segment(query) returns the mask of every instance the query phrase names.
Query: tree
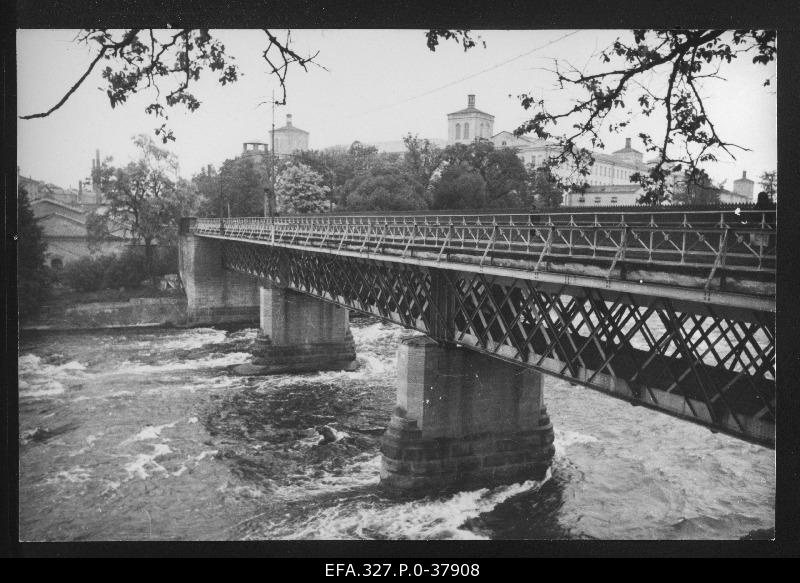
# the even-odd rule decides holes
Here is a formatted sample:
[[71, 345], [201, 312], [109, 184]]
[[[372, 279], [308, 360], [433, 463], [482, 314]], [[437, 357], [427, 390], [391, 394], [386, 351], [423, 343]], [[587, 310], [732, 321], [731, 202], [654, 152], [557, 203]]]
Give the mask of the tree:
[[301, 163], [291, 163], [281, 169], [276, 181], [276, 192], [278, 211], [283, 214], [323, 213], [328, 207], [328, 197], [329, 187], [323, 184], [323, 176]]
[[546, 166], [535, 167], [531, 165], [528, 170], [529, 182], [529, 192], [538, 207], [547, 209], [551, 208], [555, 208], [561, 205], [563, 201], [563, 192], [558, 183], [558, 179], [554, 177], [550, 168]]
[[[719, 78], [720, 66], [744, 55], [752, 55], [753, 64], [766, 64], [774, 60], [776, 53], [776, 32], [753, 30], [633, 30], [631, 39], [623, 41], [619, 38], [599, 54], [603, 69], [589, 71], [555, 62], [555, 73], [560, 89], [576, 88], [580, 96], [572, 106], [559, 111], [551, 111], [545, 101], [526, 94], [520, 95], [522, 107], [533, 110], [534, 116], [514, 130], [517, 135], [533, 132], [540, 138], [557, 140], [559, 151], [549, 162], [552, 166], [573, 166], [581, 174], [587, 174], [594, 158], [577, 140], [587, 140], [594, 149], [605, 146], [599, 134], [602, 128], [616, 133], [629, 124], [635, 109], [647, 117], [658, 111], [665, 119], [663, 134], [655, 137], [641, 131], [638, 135], [647, 150], [655, 154], [656, 160], [649, 172], [633, 174], [631, 180], [640, 183], [646, 191], [640, 202], [659, 204], [667, 199], [671, 173], [687, 172], [690, 177], [698, 176], [695, 171], [701, 163], [716, 160], [720, 150], [735, 159], [732, 149], [747, 149], [725, 141], [708, 115], [699, 85], [704, 78]], [[655, 73], [663, 73], [666, 84], [661, 91], [646, 80]], [[613, 112], [623, 113], [624, 119], [606, 126], [607, 117]], [[555, 129], [562, 121], [570, 130], [556, 136]], [[763, 85], [771, 84], [768, 78]]]
[[485, 208], [487, 201], [487, 190], [486, 183], [479, 173], [467, 163], [462, 162], [457, 164], [451, 164], [445, 169], [433, 188], [433, 198], [431, 206], [432, 210], [475, 209]]
[[225, 160], [218, 172], [207, 171], [195, 176], [192, 180], [203, 200], [200, 208], [204, 214], [218, 216], [220, 212], [229, 217], [242, 217], [263, 216], [265, 188], [270, 182], [269, 176], [270, 168], [266, 158], [258, 156], [241, 156]]
[[704, 170], [696, 169], [694, 177], [687, 171], [683, 176], [676, 180], [674, 186], [669, 189], [670, 198], [675, 204], [696, 205], [707, 205], [719, 203], [719, 194], [723, 190], [721, 186], [713, 184], [712, 180]]
[[176, 174], [177, 160], [173, 154], [156, 146], [152, 139], [144, 134], [132, 139], [139, 150], [139, 159], [113, 171], [101, 186], [106, 202], [105, 210], [87, 224], [89, 239], [94, 240], [105, 237], [116, 228], [120, 228], [135, 240], [144, 244], [146, 271], [153, 278], [153, 242], [169, 239], [176, 229], [182, 208], [175, 181], [170, 177]]
[[[492, 142], [487, 140], [476, 140], [468, 144], [458, 143], [448, 146], [442, 151], [441, 160], [449, 165], [465, 166], [477, 172], [484, 181], [486, 196], [481, 208], [520, 208], [529, 204], [527, 188], [527, 174], [523, 163], [518, 156], [516, 150], [509, 148], [496, 148]], [[469, 207], [453, 207], [457, 208], [471, 208]]]
[[406, 150], [403, 156], [403, 162], [406, 168], [406, 171], [414, 177], [418, 183], [427, 187], [433, 174], [440, 165], [442, 157], [442, 150], [428, 139], [421, 139], [416, 135], [409, 133], [403, 139]]
[[777, 170], [767, 171], [762, 173], [759, 180], [759, 184], [762, 191], [766, 193], [770, 202], [775, 202], [777, 197]]
[[29, 201], [27, 191], [23, 188], [19, 188], [18, 192], [17, 251], [17, 273], [18, 307], [20, 316], [24, 318], [36, 314], [49, 293], [49, 277], [46, 265], [46, 256], [47, 244], [44, 239], [43, 229], [38, 223]]
[[[164, 121], [154, 132], [165, 143], [176, 138], [167, 126], [168, 116], [166, 108], [181, 104], [191, 112], [201, 107], [201, 101], [191, 92], [205, 70], [217, 76], [217, 81], [223, 86], [236, 82], [240, 75], [239, 69], [223, 43], [215, 39], [209, 29], [185, 29], [173, 30], [137, 29], [116, 30], [108, 29], [83, 29], [75, 41], [90, 48], [92, 55], [84, 71], [58, 102], [45, 112], [20, 116], [22, 120], [47, 117], [62, 106], [86, 80], [100, 62], [106, 65], [102, 72], [106, 94], [112, 107], [125, 103], [129, 97], [137, 93], [150, 91], [154, 99], [145, 109], [146, 113]], [[282, 105], [286, 103], [286, 79], [288, 71], [296, 65], [306, 70], [309, 64], [314, 64], [317, 54], [302, 56], [293, 50], [290, 31], [283, 41], [269, 30], [264, 29], [267, 43], [261, 54], [270, 74], [278, 79], [283, 97], [275, 103]]]
[[369, 173], [355, 177], [348, 182], [345, 207], [349, 210], [358, 211], [390, 211], [419, 210], [427, 208], [427, 202], [422, 185], [415, 181], [413, 177], [395, 167], [387, 166], [380, 166], [372, 169]]

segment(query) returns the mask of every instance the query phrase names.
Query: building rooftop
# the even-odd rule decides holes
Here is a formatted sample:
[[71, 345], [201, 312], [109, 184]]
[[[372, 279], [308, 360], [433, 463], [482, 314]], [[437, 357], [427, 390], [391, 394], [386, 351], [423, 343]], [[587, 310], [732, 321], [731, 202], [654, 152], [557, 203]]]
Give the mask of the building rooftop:
[[619, 150], [613, 152], [613, 154], [636, 153], [641, 155], [642, 153], [631, 146], [631, 138], [626, 138], [626, 143], [625, 147]]
[[477, 113], [494, 119], [494, 116], [492, 115], [477, 109], [475, 106], [475, 95], [470, 94], [468, 97], [468, 104], [467, 108], [454, 112], [448, 114], [448, 116], [463, 114], [473, 114]]
[[286, 114], [286, 125], [273, 131], [278, 132], [299, 132], [307, 134], [310, 133], [294, 126], [293, 127], [292, 118], [292, 114]]

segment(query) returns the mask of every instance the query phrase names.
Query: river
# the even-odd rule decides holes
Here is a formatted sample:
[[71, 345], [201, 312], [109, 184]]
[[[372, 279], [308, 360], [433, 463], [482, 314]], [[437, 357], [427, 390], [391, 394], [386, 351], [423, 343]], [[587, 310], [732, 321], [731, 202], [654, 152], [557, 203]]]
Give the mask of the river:
[[[545, 401], [555, 429], [556, 458], [546, 480], [413, 500], [392, 500], [379, 491], [379, 437], [394, 404], [397, 344], [416, 332], [368, 319], [354, 319], [352, 326], [360, 365], [357, 371], [259, 377], [237, 377], [230, 369], [247, 361], [257, 329], [230, 331], [208, 328], [27, 334], [19, 341], [19, 527], [22, 541], [346, 539], [737, 539], [755, 530], [775, 527], [775, 452], [553, 378], [546, 378]], [[316, 429], [325, 424], [335, 430], [337, 441], [324, 443]]]

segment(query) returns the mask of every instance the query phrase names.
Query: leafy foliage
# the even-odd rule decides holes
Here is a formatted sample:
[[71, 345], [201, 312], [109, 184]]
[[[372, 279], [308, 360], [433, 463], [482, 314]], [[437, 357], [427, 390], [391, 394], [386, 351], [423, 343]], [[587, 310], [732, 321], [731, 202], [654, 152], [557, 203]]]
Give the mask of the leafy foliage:
[[[623, 121], [609, 123], [607, 130], [618, 133], [629, 124], [635, 110], [646, 117], [660, 112], [666, 120], [663, 135], [657, 137], [643, 132], [638, 135], [647, 150], [656, 155], [656, 162], [647, 173], [635, 173], [630, 179], [643, 185], [645, 192], [640, 202], [659, 204], [667, 199], [671, 173], [685, 172], [693, 178], [700, 163], [716, 160], [720, 150], [734, 158], [733, 149], [746, 149], [726, 141], [720, 136], [707, 112], [699, 86], [702, 79], [717, 78], [721, 66], [743, 55], [750, 56], [754, 64], [766, 64], [774, 60], [776, 53], [776, 31], [742, 30], [633, 30], [631, 39], [623, 41], [619, 38], [599, 54], [603, 69], [595, 72], [556, 63], [555, 75], [560, 88], [577, 88], [581, 95], [573, 105], [561, 111], [551, 111], [545, 101], [526, 94], [520, 95], [522, 107], [533, 110], [534, 116], [515, 130], [517, 135], [533, 132], [539, 138], [556, 140], [560, 149], [548, 162], [553, 167], [573, 167], [580, 174], [587, 175], [594, 158], [578, 141], [587, 139], [593, 148], [604, 148], [600, 133], [612, 112], [624, 113]], [[655, 72], [663, 73], [666, 84], [662, 91], [648, 86], [647, 79]], [[567, 132], [555, 134], [560, 123], [569, 128]]]
[[437, 169], [441, 163], [442, 157], [442, 149], [428, 139], [421, 139], [416, 135], [409, 133], [403, 139], [406, 149], [403, 157], [403, 161], [406, 171], [415, 178], [418, 183], [427, 186], [433, 174]]
[[478, 209], [485, 208], [488, 200], [486, 183], [478, 171], [465, 162], [451, 164], [446, 168], [433, 188], [433, 198], [431, 206], [432, 210], [465, 209]]
[[323, 176], [303, 164], [295, 163], [285, 166], [277, 176], [276, 185], [276, 192], [278, 208], [278, 212], [282, 214], [293, 214], [320, 213], [328, 209], [328, 199], [327, 194], [331, 188], [323, 184]]
[[546, 166], [538, 167], [531, 166], [528, 170], [528, 174], [530, 187], [530, 194], [536, 207], [546, 209], [555, 208], [561, 205], [563, 201], [563, 193], [562, 189], [558, 184], [558, 180], [554, 177], [550, 168]]
[[152, 275], [152, 246], [155, 240], [167, 241], [174, 237], [181, 212], [191, 210], [190, 195], [179, 191], [179, 186], [186, 188], [186, 183], [179, 184], [173, 178], [178, 162], [173, 154], [156, 146], [151, 138], [142, 134], [133, 139], [140, 153], [139, 159], [121, 168], [115, 168], [106, 181], [101, 184], [106, 203], [105, 213], [97, 214], [87, 224], [89, 239], [95, 242], [105, 237], [115, 229], [144, 244], [146, 256], [147, 271]]
[[227, 217], [262, 216], [264, 211], [264, 203], [265, 189], [270, 182], [270, 168], [266, 158], [258, 156], [242, 156], [225, 160], [218, 172], [210, 167], [192, 178], [192, 183], [200, 199], [200, 212], [207, 216], [219, 216], [220, 212]]
[[395, 167], [385, 166], [373, 169], [366, 174], [352, 179], [347, 183], [347, 191], [346, 206], [347, 210], [362, 211], [374, 210], [387, 211], [418, 210], [427, 208], [427, 202], [422, 185], [416, 181], [414, 177]]
[[759, 185], [768, 198], [770, 202], [775, 202], [777, 198], [777, 170], [767, 171], [762, 173], [759, 179]]
[[[241, 74], [234, 58], [223, 43], [215, 39], [209, 29], [185, 29], [162, 31], [151, 29], [83, 29], [76, 42], [88, 46], [94, 54], [83, 73], [56, 104], [47, 111], [19, 117], [26, 119], [46, 117], [61, 107], [86, 80], [97, 65], [102, 62], [106, 65], [101, 74], [106, 84], [105, 91], [112, 108], [125, 103], [132, 95], [150, 90], [154, 95], [153, 101], [146, 106], [145, 112], [164, 122], [154, 132], [165, 143], [176, 138], [167, 125], [168, 119], [167, 108], [181, 104], [190, 112], [197, 110], [202, 104], [193, 92], [193, 86], [205, 71], [215, 76], [222, 87], [236, 82]], [[293, 50], [290, 31], [282, 41], [268, 30], [264, 29], [267, 42], [261, 56], [272, 74], [278, 79], [283, 97], [275, 103], [286, 104], [286, 79], [288, 71], [295, 65], [307, 70], [308, 65], [313, 63], [317, 55], [302, 56]]]
[[42, 227], [38, 224], [29, 201], [27, 192], [23, 187], [18, 190], [17, 253], [17, 277], [18, 305], [19, 313], [22, 318], [34, 315], [39, 309], [48, 296], [50, 281], [49, 272], [46, 266], [46, 255], [47, 247]]
[[668, 192], [672, 201], [677, 204], [702, 205], [707, 205], [714, 204], [719, 202], [719, 196], [722, 189], [719, 185], [714, 185], [707, 173], [703, 170], [695, 169], [693, 175], [689, 172], [678, 178]]
[[[452, 208], [518, 208], [529, 204], [528, 187], [528, 176], [523, 163], [512, 148], [495, 148], [494, 144], [487, 140], [476, 140], [468, 144], [458, 143], [445, 147], [440, 158], [447, 164], [468, 168], [478, 173], [484, 183], [486, 195], [481, 207], [466, 207], [460, 206]], [[470, 200], [479, 200], [471, 196]]]

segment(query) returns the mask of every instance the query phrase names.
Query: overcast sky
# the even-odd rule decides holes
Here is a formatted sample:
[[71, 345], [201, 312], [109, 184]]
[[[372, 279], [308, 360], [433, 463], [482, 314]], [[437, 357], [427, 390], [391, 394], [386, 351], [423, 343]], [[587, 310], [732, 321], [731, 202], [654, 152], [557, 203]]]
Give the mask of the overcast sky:
[[[365, 142], [396, 141], [409, 132], [423, 137], [445, 139], [447, 134], [446, 114], [466, 107], [468, 93], [476, 94], [476, 107], [495, 116], [494, 133], [513, 129], [528, 118], [517, 97], [522, 92], [543, 96], [552, 110], [568, 105], [573, 95], [556, 89], [550, 69], [555, 58], [578, 67], [597, 64], [596, 54], [621, 35], [630, 39], [630, 32], [585, 30], [475, 31], [487, 43], [465, 52], [456, 42], [443, 43], [434, 53], [428, 50], [423, 30], [294, 30], [292, 36], [297, 52], [308, 54], [319, 51], [317, 62], [323, 67], [295, 68], [288, 74], [288, 105], [276, 108], [276, 128], [284, 125], [286, 113], [292, 113], [295, 126], [310, 132], [310, 148], [318, 149], [359, 140]], [[108, 103], [99, 66], [63, 107], [45, 119], [18, 120], [18, 161], [22, 174], [69, 188], [88, 175], [96, 148], [119, 164], [127, 163], [135, 154], [130, 138], [138, 133], [152, 133], [158, 122], [143, 112], [152, 95], [141, 94], [113, 110]], [[266, 37], [261, 31], [213, 30], [235, 57], [244, 76], [236, 83], [222, 88], [208, 74], [194, 92], [203, 104], [194, 114], [177, 107], [171, 109], [169, 122], [178, 140], [167, 146], [179, 156], [181, 176], [189, 178], [207, 163], [216, 165], [240, 152], [244, 140], [268, 141], [272, 109], [265, 103], [278, 88], [261, 57]], [[722, 155], [720, 162], [706, 166], [712, 178], [729, 186], [745, 169], [752, 178], [777, 167], [775, 65], [753, 65], [746, 56], [720, 70], [725, 80], [706, 80], [703, 90], [707, 108], [722, 138], [749, 148], [749, 152], [737, 152], [735, 162]], [[91, 57], [90, 47], [73, 42], [77, 30], [23, 30], [17, 32], [18, 114], [30, 114], [50, 109], [84, 71]], [[606, 136], [607, 152], [623, 147], [626, 135], [634, 137], [634, 147], [644, 150], [635, 135], [640, 131], [658, 132], [664, 125], [663, 118], [634, 117], [629, 134]], [[646, 81], [655, 89], [665, 81], [656, 74]], [[772, 87], [762, 87], [763, 80], [772, 76]]]

